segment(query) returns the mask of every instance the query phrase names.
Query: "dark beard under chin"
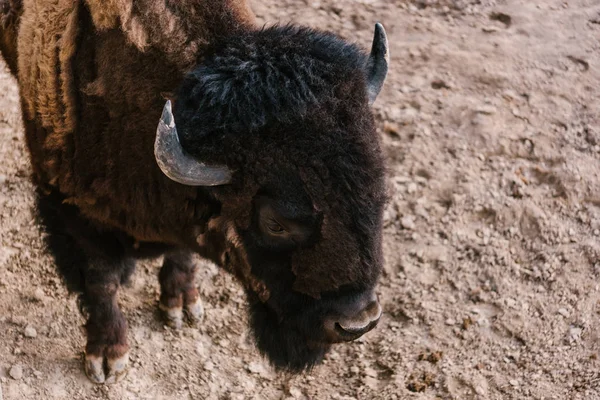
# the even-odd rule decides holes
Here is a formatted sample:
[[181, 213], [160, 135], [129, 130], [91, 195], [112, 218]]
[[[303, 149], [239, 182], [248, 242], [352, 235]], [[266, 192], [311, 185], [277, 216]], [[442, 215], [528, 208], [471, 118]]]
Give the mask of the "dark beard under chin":
[[311, 369], [316, 365], [321, 362], [324, 356], [329, 349], [331, 345], [310, 339], [304, 332], [312, 330], [301, 329], [301, 321], [285, 322], [279, 322], [276, 315], [265, 305], [259, 302], [252, 302], [250, 306], [250, 323], [256, 344], [260, 352], [267, 357], [271, 364], [278, 369], [295, 373], [299, 373]]

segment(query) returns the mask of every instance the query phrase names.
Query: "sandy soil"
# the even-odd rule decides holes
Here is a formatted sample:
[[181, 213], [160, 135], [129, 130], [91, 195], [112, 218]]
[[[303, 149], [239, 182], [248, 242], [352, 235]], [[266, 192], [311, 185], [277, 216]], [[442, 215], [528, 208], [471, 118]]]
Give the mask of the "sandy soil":
[[0, 398], [9, 399], [399, 399], [403, 398], [506, 399], [600, 399], [600, 160], [600, 41], [600, 0], [557, 1], [553, 0], [428, 0], [254, 0], [254, 8], [262, 22], [289, 21], [332, 30], [368, 47], [374, 22], [383, 21], [389, 34], [393, 64], [387, 84], [374, 107], [388, 158], [391, 199], [386, 212], [385, 244], [386, 264], [379, 291], [386, 312], [378, 329], [357, 342], [337, 346], [322, 365], [304, 376], [292, 377], [274, 373], [248, 340], [243, 297], [235, 281], [207, 263], [198, 276], [208, 316], [202, 326], [175, 332], [163, 326], [156, 311], [158, 262], [140, 264], [130, 287], [122, 290], [121, 305], [129, 321], [133, 365], [125, 381], [110, 387], [90, 384], [81, 369], [82, 323], [73, 297], [68, 296], [44, 247], [32, 213], [32, 194], [15, 84], [4, 67], [0, 67], [0, 384]]

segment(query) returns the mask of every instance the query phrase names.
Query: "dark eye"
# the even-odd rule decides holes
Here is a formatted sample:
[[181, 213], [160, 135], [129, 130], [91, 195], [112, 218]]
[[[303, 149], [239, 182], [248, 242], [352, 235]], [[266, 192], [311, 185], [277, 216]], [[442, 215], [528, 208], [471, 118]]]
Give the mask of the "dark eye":
[[285, 230], [277, 221], [271, 220], [267, 222], [266, 225], [269, 231], [274, 234], [281, 234], [285, 232]]

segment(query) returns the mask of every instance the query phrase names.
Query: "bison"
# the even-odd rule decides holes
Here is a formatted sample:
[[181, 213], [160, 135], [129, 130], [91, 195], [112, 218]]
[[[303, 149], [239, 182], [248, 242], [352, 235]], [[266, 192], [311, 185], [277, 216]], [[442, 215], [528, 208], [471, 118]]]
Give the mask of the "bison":
[[165, 256], [158, 276], [161, 290], [159, 306], [174, 329], [201, 317], [203, 310], [194, 281], [196, 253], [234, 274], [246, 289], [252, 333], [257, 346], [275, 367], [300, 373], [318, 363], [333, 343], [354, 340], [375, 327], [382, 313], [375, 291], [382, 264], [382, 212], [386, 199], [384, 162], [371, 108], [388, 71], [388, 45], [383, 27], [377, 24], [370, 54], [331, 33], [290, 25], [258, 28], [246, 0], [1, 0], [0, 50], [19, 85], [24, 128], [37, 192], [37, 209], [50, 251], [69, 291], [78, 293], [80, 307], [87, 319], [84, 370], [93, 382], [115, 382], [126, 374], [128, 356], [127, 323], [117, 303], [117, 291], [133, 273], [136, 258]]

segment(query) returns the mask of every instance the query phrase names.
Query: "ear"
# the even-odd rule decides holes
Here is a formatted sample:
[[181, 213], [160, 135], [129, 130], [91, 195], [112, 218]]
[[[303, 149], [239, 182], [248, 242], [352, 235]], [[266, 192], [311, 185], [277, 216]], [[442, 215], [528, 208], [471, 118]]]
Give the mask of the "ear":
[[157, 128], [154, 150], [157, 163], [163, 173], [172, 180], [185, 185], [196, 186], [214, 186], [228, 184], [231, 180], [231, 172], [227, 166], [207, 166], [186, 153], [180, 144], [170, 100], [168, 100], [164, 106], [162, 115]]
[[367, 83], [367, 87], [369, 99], [369, 104], [373, 104], [383, 86], [388, 71], [389, 57], [389, 47], [386, 33], [383, 27], [380, 23], [376, 23], [371, 52], [366, 67]]

